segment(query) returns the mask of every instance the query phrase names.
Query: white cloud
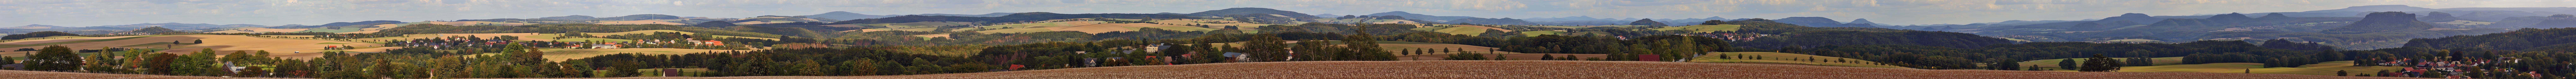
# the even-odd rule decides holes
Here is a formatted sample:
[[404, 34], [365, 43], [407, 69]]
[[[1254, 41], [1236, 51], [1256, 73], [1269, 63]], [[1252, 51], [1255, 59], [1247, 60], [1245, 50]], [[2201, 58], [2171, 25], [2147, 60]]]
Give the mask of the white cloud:
[[571, 15], [609, 17], [638, 14], [659, 14], [701, 17], [746, 17], [764, 15], [807, 15], [833, 11], [847, 11], [874, 15], [943, 13], [948, 14], [978, 14], [999, 12], [1114, 13], [1186, 13], [1227, 8], [1250, 7], [1270, 8], [1314, 14], [1335, 14], [1358, 15], [1391, 11], [1403, 11], [1421, 14], [1499, 18], [1586, 16], [1606, 18], [1701, 18], [1711, 16], [1739, 18], [1830, 17], [1842, 20], [1868, 18], [1880, 23], [1905, 24], [1931, 24], [1989, 22], [2007, 20], [2074, 20], [2114, 16], [2120, 13], [2145, 13], [2155, 15], [2177, 15], [2240, 12], [2289, 12], [2330, 9], [2367, 5], [2409, 5], [2432, 8], [2480, 7], [2576, 7], [2576, 1], [2562, 0], [1256, 0], [1252, 1], [1238, 0], [0, 0], [0, 20], [0, 25], [44, 24], [66, 26], [86, 26], [173, 22], [188, 23], [281, 25], [380, 20], [406, 21], [545, 17]]

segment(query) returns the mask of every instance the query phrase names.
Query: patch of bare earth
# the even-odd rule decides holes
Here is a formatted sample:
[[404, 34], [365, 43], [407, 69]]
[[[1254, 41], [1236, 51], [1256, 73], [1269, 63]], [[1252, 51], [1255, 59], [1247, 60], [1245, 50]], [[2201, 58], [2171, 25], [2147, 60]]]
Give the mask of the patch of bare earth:
[[1788, 65], [1623, 61], [1311, 61], [1307, 62], [1269, 62], [1144, 66], [1105, 67], [951, 74], [883, 76], [758, 76], [736, 77], [625, 77], [612, 79], [701, 78], [782, 79], [839, 79], [844, 78], [867, 79], [1018, 79], [1041, 78], [1128, 79], [1379, 79], [2409, 79], [2400, 77], [2355, 77], [2275, 74], [2199, 73], [2105, 72], [2012, 71], [1994, 70], [1931, 70], [1888, 68], [1842, 67]]

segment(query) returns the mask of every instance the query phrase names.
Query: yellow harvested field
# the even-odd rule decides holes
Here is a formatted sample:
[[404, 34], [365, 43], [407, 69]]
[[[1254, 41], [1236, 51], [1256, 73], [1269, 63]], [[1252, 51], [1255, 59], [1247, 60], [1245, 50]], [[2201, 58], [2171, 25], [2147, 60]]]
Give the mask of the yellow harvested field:
[[529, 41], [551, 41], [556, 40], [551, 38], [540, 38], [537, 36], [558, 36], [556, 35], [552, 35], [532, 33], [485, 33], [483, 34], [410, 34], [403, 37], [395, 38], [367, 38], [361, 40], [399, 40], [422, 39], [432, 38], [455, 37], [463, 37], [470, 36], [484, 38], [488, 39], [495, 38], [502, 36], [513, 36], [518, 37], [518, 40]]
[[203, 33], [256, 33], [277, 32], [291, 32], [304, 31], [309, 29], [283, 29], [261, 28], [244, 28], [242, 29], [225, 30], [221, 31], [205, 32]]
[[[537, 23], [511, 23], [497, 22], [475, 21], [464, 21], [452, 22], [432, 21], [426, 22], [416, 22], [401, 24], [401, 25], [424, 24], [429, 24], [452, 25], [464, 26], [469, 25], [494, 25], [507, 26], [530, 25], [534, 25]], [[374, 29], [366, 29], [369, 30], [376, 30]]]
[[365, 31], [348, 32], [336, 33], [339, 34], [348, 34], [365, 33], [370, 33], [381, 32], [378, 30], [367, 30]]
[[594, 56], [614, 54], [630, 53], [647, 54], [683, 54], [698, 53], [719, 52], [740, 51], [747, 52], [752, 50], [723, 50], [701, 49], [687, 49], [665, 48], [626, 48], [622, 49], [540, 49], [545, 52], [543, 58], [552, 61], [559, 61], [573, 59], [594, 57]]
[[[1166, 25], [1156, 24], [1134, 23], [1116, 23], [1114, 24], [1099, 24], [1076, 26], [1052, 27], [1046, 27], [1045, 29], [1056, 31], [1073, 31], [1089, 33], [1100, 33], [1111, 32], [1130, 31], [1134, 31], [1138, 28], [1130, 28], [1133, 27], [1192, 27], [1190, 26]], [[1196, 26], [1191, 28], [1197, 28]]]
[[676, 25], [686, 25], [683, 23], [677, 23], [661, 21], [653, 20], [637, 20], [633, 21], [601, 21], [593, 24], [614, 25], [629, 25], [648, 24], [655, 24]]
[[917, 37], [932, 38], [940, 38], [949, 37], [952, 35], [945, 33], [941, 33], [943, 34], [934, 34], [916, 35], [910, 35], [913, 36]]
[[1102, 24], [1106, 22], [1102, 21], [1075, 21], [1055, 22], [1052, 21], [1048, 22], [1038, 23], [1016, 24], [995, 25], [991, 26], [979, 27], [976, 28], [989, 29], [996, 29], [1017, 28], [1043, 28], [1050, 27], [1073, 26], [1083, 26], [1087, 25]]
[[[1806, 65], [1825, 66], [1856, 67], [1891, 68], [1897, 68], [1914, 69], [1906, 67], [1887, 65], [1867, 64], [1870, 63], [1878, 63], [1878, 62], [1856, 59], [1843, 58], [1839, 57], [1822, 56], [1788, 53], [1766, 52], [1715, 52], [1705, 55], [1696, 57], [1687, 62], [1710, 63], [1761, 63], [1784, 64]], [[1717, 54], [1725, 54], [1729, 56], [1738, 55], [1748, 55], [1744, 57], [1759, 56], [1764, 59], [1737, 58], [1731, 59], [1723, 59]], [[1807, 61], [1811, 56], [1815, 61]]]
[[[1154, 23], [1159, 24], [1187, 25], [1190, 24], [1204, 25], [1211, 26], [1258, 26], [1271, 25], [1269, 24], [1255, 24], [1243, 22], [1235, 21], [1211, 21], [1207, 20], [1185, 19], [1172, 19], [1170, 20], [1155, 20]], [[1199, 23], [1201, 22], [1218, 22], [1216, 23]]]

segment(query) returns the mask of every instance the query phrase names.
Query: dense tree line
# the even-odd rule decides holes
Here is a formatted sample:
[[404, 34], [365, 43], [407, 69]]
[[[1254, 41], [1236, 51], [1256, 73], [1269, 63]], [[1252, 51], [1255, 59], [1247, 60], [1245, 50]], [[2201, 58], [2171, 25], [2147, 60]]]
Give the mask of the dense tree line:
[[63, 32], [51, 31], [43, 31], [39, 32], [32, 32], [24, 34], [13, 34], [4, 36], [0, 36], [0, 40], [16, 40], [28, 38], [46, 37], [55, 36], [82, 36], [79, 34], [75, 34]]
[[951, 22], [977, 22], [981, 23], [1002, 22], [1021, 22], [1037, 20], [1063, 19], [1084, 18], [1169, 18], [1173, 19], [1198, 18], [1185, 15], [1159, 14], [1062, 14], [1043, 12], [1031, 12], [1029, 13], [1019, 13], [997, 17], [976, 17], [954, 16], [927, 16], [911, 15], [881, 18], [867, 19], [861, 19], [833, 22], [831, 24], [863, 24], [886, 23], [900, 23], [923, 22], [936, 22], [940, 21]]

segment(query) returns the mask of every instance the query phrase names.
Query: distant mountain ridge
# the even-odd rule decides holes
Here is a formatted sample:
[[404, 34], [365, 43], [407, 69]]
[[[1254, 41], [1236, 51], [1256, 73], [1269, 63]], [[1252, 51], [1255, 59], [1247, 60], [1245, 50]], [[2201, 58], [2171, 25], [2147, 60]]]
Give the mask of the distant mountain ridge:
[[1186, 14], [1192, 16], [1214, 16], [1237, 15], [1260, 14], [1271, 14], [1280, 15], [1297, 18], [1321, 18], [1316, 16], [1312, 16], [1307, 14], [1290, 11], [1285, 11], [1273, 9], [1265, 8], [1228, 8], [1226, 9], [1205, 11]]
[[871, 15], [841, 11], [834, 11], [820, 14], [808, 15], [801, 16], [799, 17], [816, 18], [820, 18], [836, 20], [844, 20], [867, 19], [880, 18], [898, 16], [900, 15]]
[[2384, 11], [2425, 11], [2434, 10], [2431, 8], [2414, 7], [2405, 5], [2371, 5], [2367, 6], [2354, 6], [2341, 9], [2322, 10], [2310, 11], [2303, 11], [2306, 12], [2361, 12]]
[[1392, 11], [1390, 12], [1386, 12], [1369, 14], [1368, 16], [1399, 16], [1404, 17], [1409, 19], [1432, 20], [1450, 20], [1470, 18], [1475, 18], [1477, 17], [1459, 16], [1437, 16], [1421, 14], [1416, 14], [1400, 11]]
[[29, 25], [13, 27], [0, 28], [1, 29], [38, 29], [57, 28], [69, 28], [67, 27], [58, 26], [48, 25], [35, 24], [31, 24]]
[[2347, 26], [2329, 29], [2323, 31], [2320, 33], [2335, 34], [2359, 34], [2368, 33], [2391, 32], [2414, 32], [2423, 31], [2434, 27], [2429, 23], [2418, 21], [2417, 20], [2416, 14], [2401, 12], [2376, 12], [2370, 14], [2360, 21], [2356, 21]]
[[1002, 13], [996, 12], [998, 13], [991, 13], [974, 15], [956, 14], [916, 14], [914, 15], [927, 16], [955, 16], [974, 17], [999, 17], [1014, 14], [1016, 13]]
[[961, 16], [925, 16], [919, 15], [901, 16], [872, 19], [864, 19], [841, 21], [830, 23], [831, 24], [863, 24], [886, 23], [901, 23], [924, 22], [1010, 22], [1039, 20], [1062, 19], [1085, 18], [1161, 18], [1184, 19], [1190, 19], [1199, 18], [1185, 15], [1159, 14], [1061, 14], [1045, 12], [1031, 12], [1029, 13], [1018, 13], [997, 17], [983, 17]]

